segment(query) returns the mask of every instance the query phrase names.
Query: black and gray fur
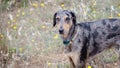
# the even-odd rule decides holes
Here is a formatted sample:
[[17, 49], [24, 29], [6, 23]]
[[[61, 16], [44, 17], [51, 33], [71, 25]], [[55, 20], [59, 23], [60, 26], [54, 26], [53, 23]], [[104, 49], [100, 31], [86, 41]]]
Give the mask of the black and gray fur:
[[[86, 68], [86, 62], [88, 58], [94, 56], [99, 53], [106, 49], [110, 48], [114, 46], [117, 47], [117, 48], [119, 52], [119, 57], [120, 55], [120, 19], [116, 18], [113, 18], [109, 19], [104, 19], [96, 21], [88, 22], [83, 22], [76, 24], [76, 19], [74, 19], [73, 23], [74, 28], [70, 29], [70, 31], [68, 32], [70, 32], [68, 36], [72, 34], [76, 33], [77, 36], [76, 36], [74, 40], [72, 40], [72, 42], [73, 43], [68, 44], [65, 48], [65, 54], [68, 55], [69, 61], [70, 59], [71, 67], [72, 68]], [[67, 10], [63, 10], [65, 11], [61, 11], [54, 14], [57, 15], [58, 13], [62, 13], [66, 11], [66, 12], [70, 14], [72, 13], [67, 12]], [[56, 20], [54, 16], [54, 18], [54, 25], [55, 27], [55, 22]], [[71, 39], [69, 39], [70, 41], [71, 41]], [[79, 32], [74, 32], [77, 31]], [[74, 15], [70, 15], [72, 16]], [[119, 59], [120, 61], [120, 58]]]

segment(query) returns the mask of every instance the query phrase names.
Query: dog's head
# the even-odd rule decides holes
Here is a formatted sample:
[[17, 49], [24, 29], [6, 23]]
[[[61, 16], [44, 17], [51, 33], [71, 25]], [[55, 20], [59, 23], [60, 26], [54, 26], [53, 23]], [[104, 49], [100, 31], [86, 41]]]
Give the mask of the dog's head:
[[75, 14], [71, 11], [67, 10], [62, 10], [64, 11], [59, 11], [54, 14], [53, 21], [53, 27], [56, 26], [58, 27], [59, 31], [59, 33], [64, 39], [67, 38], [68, 35], [71, 27], [76, 24], [76, 18]]

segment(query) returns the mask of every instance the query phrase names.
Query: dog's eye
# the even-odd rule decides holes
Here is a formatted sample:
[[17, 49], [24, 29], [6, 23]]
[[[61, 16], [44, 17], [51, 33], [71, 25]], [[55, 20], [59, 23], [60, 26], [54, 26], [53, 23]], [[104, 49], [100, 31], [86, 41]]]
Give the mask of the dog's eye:
[[69, 21], [71, 19], [68, 17], [67, 16], [66, 21]]
[[60, 18], [56, 18], [56, 21], [60, 21]]

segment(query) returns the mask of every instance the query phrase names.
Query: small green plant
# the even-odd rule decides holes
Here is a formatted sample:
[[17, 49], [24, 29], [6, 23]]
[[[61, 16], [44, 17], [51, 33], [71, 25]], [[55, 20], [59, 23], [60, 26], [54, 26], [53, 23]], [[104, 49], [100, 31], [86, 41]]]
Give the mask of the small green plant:
[[103, 61], [106, 63], [113, 63], [117, 61], [118, 59], [118, 55], [116, 54], [114, 49], [112, 49], [108, 50], [108, 51], [104, 53], [104, 56]]

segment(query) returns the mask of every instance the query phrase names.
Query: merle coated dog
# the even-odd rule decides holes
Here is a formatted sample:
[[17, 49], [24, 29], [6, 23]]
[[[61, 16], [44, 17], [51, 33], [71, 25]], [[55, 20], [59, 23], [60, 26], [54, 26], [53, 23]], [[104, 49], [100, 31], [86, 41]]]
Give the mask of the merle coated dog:
[[86, 62], [88, 58], [94, 56], [99, 53], [106, 49], [107, 49], [113, 46], [117, 47], [117, 48], [120, 56], [120, 19], [116, 18], [107, 19], [97, 20], [99, 21], [86, 22], [76, 23], [76, 18], [75, 14], [71, 11], [67, 10], [61, 10], [63, 11], [59, 11], [54, 14], [53, 22], [53, 26], [57, 26], [59, 30], [59, 34], [60, 34], [63, 40], [63, 44], [65, 45], [65, 54], [69, 56], [68, 57], [70, 61], [71, 65], [71, 68], [86, 68]]

